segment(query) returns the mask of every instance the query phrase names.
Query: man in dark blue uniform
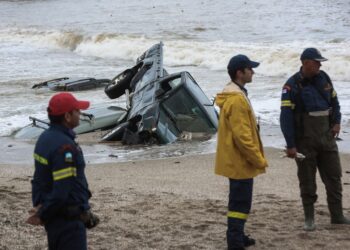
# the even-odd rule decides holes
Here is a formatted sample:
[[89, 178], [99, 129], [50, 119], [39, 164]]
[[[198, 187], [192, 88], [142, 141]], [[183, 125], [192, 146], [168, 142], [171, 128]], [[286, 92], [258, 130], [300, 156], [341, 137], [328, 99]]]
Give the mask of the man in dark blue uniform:
[[90, 212], [90, 207], [88, 201], [91, 196], [88, 186], [87, 180], [84, 172], [85, 166], [82, 150], [75, 141], [75, 134], [72, 129], [79, 125], [80, 111], [89, 107], [89, 102], [85, 101], [79, 101], [71, 94], [66, 92], [54, 95], [51, 99], [47, 110], [50, 121], [50, 127], [42, 133], [37, 142], [34, 150], [35, 170], [32, 182], [32, 200], [34, 209], [30, 211], [31, 215], [27, 221], [31, 225], [44, 225], [47, 233], [49, 249], [87, 249], [86, 227], [90, 228], [95, 226], [98, 222], [98, 218]]
[[[282, 99], [280, 120], [281, 128], [287, 144], [286, 152], [288, 157], [295, 158], [298, 168], [298, 174], [300, 190], [304, 210], [305, 220], [304, 230], [309, 231], [315, 230], [314, 217], [314, 204], [317, 200], [316, 187], [316, 172], [318, 168], [322, 180], [325, 185], [327, 193], [327, 200], [331, 218], [331, 223], [336, 224], [350, 224], [350, 220], [343, 216], [342, 199], [342, 191], [341, 178], [342, 174], [337, 145], [335, 140], [338, 136], [340, 131], [341, 115], [337, 94], [329, 77], [325, 72], [320, 70], [321, 62], [328, 60], [323, 57], [317, 49], [313, 48], [307, 48], [302, 53], [301, 58], [302, 66], [299, 71], [289, 78], [282, 91]], [[304, 154], [305, 159], [298, 159], [298, 153]]]

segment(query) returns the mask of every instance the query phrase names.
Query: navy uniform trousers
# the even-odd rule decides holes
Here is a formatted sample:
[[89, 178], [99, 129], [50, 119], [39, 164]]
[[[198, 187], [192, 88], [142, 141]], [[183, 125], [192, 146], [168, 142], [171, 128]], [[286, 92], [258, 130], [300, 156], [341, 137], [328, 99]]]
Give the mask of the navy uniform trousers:
[[57, 217], [45, 225], [45, 229], [47, 233], [48, 241], [48, 245], [50, 250], [87, 250], [87, 241], [86, 230], [85, 226], [83, 222], [79, 220], [67, 220], [62, 217]]
[[245, 238], [246, 238], [244, 231], [244, 226], [251, 208], [252, 203], [253, 183], [253, 179], [236, 180], [229, 179], [230, 190], [229, 195], [228, 213], [227, 215], [228, 219], [227, 240], [228, 250], [236, 248], [244, 247]]

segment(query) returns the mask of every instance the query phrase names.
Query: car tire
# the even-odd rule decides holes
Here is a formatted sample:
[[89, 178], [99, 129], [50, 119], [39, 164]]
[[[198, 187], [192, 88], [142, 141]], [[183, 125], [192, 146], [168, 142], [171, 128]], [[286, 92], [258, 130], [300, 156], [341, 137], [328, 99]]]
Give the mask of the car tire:
[[115, 99], [125, 94], [125, 90], [130, 88], [130, 83], [135, 74], [131, 69], [127, 69], [119, 74], [111, 80], [109, 84], [105, 87], [105, 92], [107, 96], [111, 99]]
[[139, 63], [133, 67], [126, 70], [122, 72], [112, 79], [109, 84], [105, 87], [105, 92], [107, 96], [111, 99], [114, 99], [119, 97], [123, 95], [124, 94], [126, 89], [131, 90], [131, 82], [134, 77], [138, 72], [141, 67], [142, 67], [143, 63], [141, 63], [143, 62]]

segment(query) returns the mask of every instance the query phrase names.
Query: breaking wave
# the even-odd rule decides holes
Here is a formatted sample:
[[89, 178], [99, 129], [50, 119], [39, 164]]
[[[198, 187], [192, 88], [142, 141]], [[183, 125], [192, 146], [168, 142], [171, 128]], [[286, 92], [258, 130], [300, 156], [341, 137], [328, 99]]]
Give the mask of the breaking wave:
[[288, 43], [238, 43], [222, 41], [212, 41], [206, 42], [186, 39], [182, 40], [168, 40], [157, 37], [152, 38], [145, 36], [126, 34], [120, 34], [102, 33], [93, 35], [85, 34], [73, 31], [42, 31], [35, 29], [9, 29], [0, 31], [0, 41], [11, 41], [15, 42], [28, 43], [32, 46], [47, 47], [54, 49], [62, 49], [69, 50], [83, 56], [87, 56], [105, 58], [113, 58], [134, 61], [139, 55], [153, 44], [163, 40], [164, 44], [164, 63], [168, 66], [176, 67], [191, 66], [204, 67], [214, 70], [225, 70], [227, 62], [232, 55], [240, 53], [246, 54], [253, 59], [261, 62], [261, 66], [257, 70], [257, 74], [265, 76], [280, 76], [285, 77], [296, 71], [300, 65], [299, 56], [304, 47], [317, 47], [329, 61], [324, 63], [323, 69], [330, 72], [334, 80], [346, 81], [350, 79], [350, 52], [348, 49], [350, 46], [350, 40], [336, 39], [321, 42], [295, 41]]

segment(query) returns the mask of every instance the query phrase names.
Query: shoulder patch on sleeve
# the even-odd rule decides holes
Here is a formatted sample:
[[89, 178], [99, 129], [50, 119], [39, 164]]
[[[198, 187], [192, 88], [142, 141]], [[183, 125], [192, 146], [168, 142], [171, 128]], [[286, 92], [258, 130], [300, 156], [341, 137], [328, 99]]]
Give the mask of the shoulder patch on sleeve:
[[72, 163], [73, 161], [73, 156], [71, 152], [65, 152], [64, 159], [65, 162], [68, 163]]
[[283, 89], [284, 90], [290, 91], [291, 89], [290, 85], [288, 84], [284, 84]]
[[62, 155], [64, 159], [64, 162], [69, 163], [73, 163], [74, 161], [74, 156], [76, 155], [77, 149], [74, 145], [70, 144], [63, 144], [59, 149], [58, 153]]
[[282, 94], [284, 94], [288, 93], [291, 89], [291, 87], [287, 84], [285, 84], [282, 89]]

